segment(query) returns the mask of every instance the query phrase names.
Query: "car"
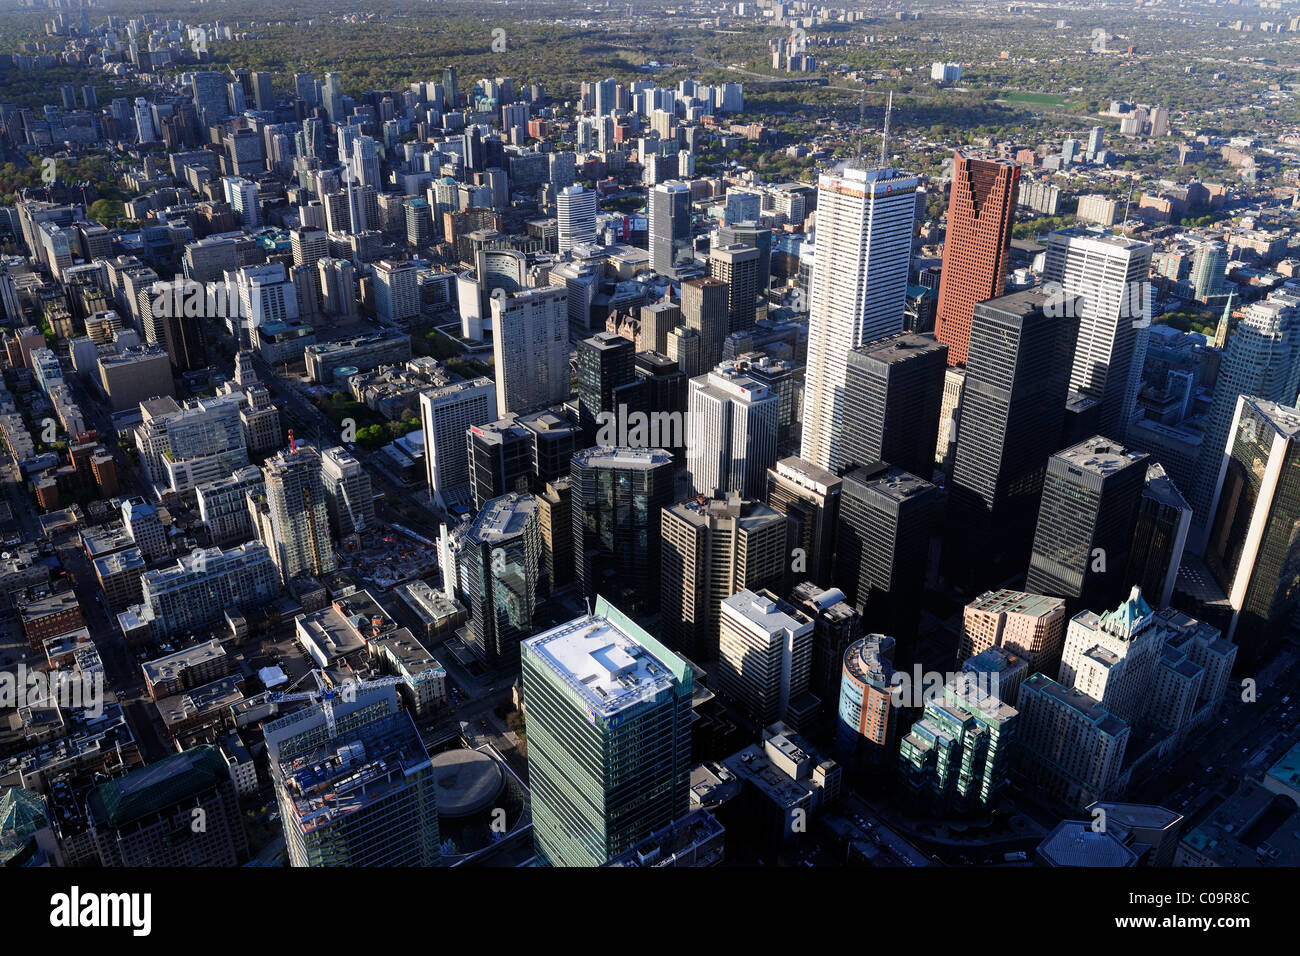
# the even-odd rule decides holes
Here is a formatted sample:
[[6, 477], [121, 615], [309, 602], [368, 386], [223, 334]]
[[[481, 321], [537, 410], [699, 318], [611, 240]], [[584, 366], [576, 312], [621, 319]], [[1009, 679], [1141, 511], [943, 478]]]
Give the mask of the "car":
[[1209, 774], [1214, 772], [1214, 768], [1213, 766], [1209, 766], [1205, 768], [1205, 773]]

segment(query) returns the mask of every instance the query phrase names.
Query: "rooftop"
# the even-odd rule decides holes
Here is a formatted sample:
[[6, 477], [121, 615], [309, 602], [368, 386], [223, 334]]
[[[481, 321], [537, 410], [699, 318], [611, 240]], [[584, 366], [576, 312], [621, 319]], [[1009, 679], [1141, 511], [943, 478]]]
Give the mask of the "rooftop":
[[597, 613], [583, 616], [525, 641], [523, 646], [573, 690], [587, 705], [590, 711], [603, 717], [611, 717], [673, 686], [687, 672], [683, 661], [671, 654], [628, 619], [619, 620], [600, 612], [613, 610], [602, 599], [597, 606]]

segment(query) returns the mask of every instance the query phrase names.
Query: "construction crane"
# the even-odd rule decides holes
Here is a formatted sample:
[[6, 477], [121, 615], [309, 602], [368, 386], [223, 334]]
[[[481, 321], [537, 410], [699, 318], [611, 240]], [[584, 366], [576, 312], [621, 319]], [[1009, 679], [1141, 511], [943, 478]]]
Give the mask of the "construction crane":
[[[315, 690], [273, 693], [270, 698], [270, 703], [278, 710], [279, 704], [302, 701], [310, 701], [321, 704], [326, 720], [329, 738], [333, 739], [338, 735], [334, 711], [335, 703], [345, 698], [345, 687], [335, 687], [319, 668], [309, 672], [315, 679], [317, 686]], [[393, 686], [404, 682], [399, 677], [384, 677], [363, 681], [349, 681], [344, 686], [351, 685], [368, 689]]]

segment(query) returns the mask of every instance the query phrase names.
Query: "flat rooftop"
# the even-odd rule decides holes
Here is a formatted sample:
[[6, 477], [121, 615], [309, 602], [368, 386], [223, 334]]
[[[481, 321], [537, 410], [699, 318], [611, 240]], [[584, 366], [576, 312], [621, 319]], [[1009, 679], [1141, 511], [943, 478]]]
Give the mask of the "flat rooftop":
[[1103, 477], [1108, 477], [1131, 465], [1144, 460], [1148, 457], [1145, 453], [1127, 450], [1124, 446], [1112, 440], [1099, 435], [1095, 435], [1075, 445], [1055, 453], [1053, 457], [1068, 464], [1073, 469]]
[[609, 618], [588, 614], [523, 642], [537, 658], [580, 696], [594, 712], [607, 717], [620, 712], [672, 686], [675, 677], [669, 665], [654, 655], [634, 637]]
[[217, 639], [210, 640], [145, 663], [142, 668], [147, 681], [151, 684], [177, 678], [186, 670], [226, 656], [226, 650]]
[[475, 541], [492, 544], [510, 540], [523, 533], [529, 521], [537, 512], [537, 501], [532, 495], [513, 493], [488, 501], [472, 523], [468, 531], [469, 538]]

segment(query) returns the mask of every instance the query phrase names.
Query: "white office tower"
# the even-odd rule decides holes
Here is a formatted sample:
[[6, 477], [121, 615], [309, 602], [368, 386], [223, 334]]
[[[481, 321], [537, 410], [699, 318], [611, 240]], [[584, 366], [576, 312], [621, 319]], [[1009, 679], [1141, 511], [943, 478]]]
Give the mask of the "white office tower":
[[1214, 398], [1204, 432], [1196, 470], [1196, 479], [1188, 498], [1193, 510], [1193, 539], [1200, 552], [1216, 511], [1216, 493], [1225, 460], [1225, 451], [1240, 396], [1247, 395], [1290, 406], [1295, 403], [1300, 386], [1300, 298], [1290, 293], [1276, 292], [1263, 301], [1253, 303], [1245, 308], [1224, 350], [1214, 390]]
[[341, 539], [376, 527], [374, 497], [370, 477], [357, 459], [340, 445], [326, 450], [321, 454], [321, 476], [326, 496], [326, 502], [332, 531]]
[[497, 411], [501, 415], [526, 412], [563, 402], [569, 396], [569, 321], [566, 289], [562, 286], [546, 286], [514, 292], [497, 291], [490, 300], [492, 316]]
[[427, 391], [419, 396], [424, 440], [427, 485], [430, 495], [439, 507], [446, 509], [454, 505], [468, 506], [472, 501], [466, 432], [469, 428], [484, 425], [497, 419], [496, 392], [492, 381], [484, 376]]
[[1069, 300], [1082, 295], [1080, 325], [1070, 383], [1072, 391], [1079, 391], [1101, 403], [1099, 433], [1117, 440], [1124, 439], [1136, 404], [1149, 335], [1151, 297], [1147, 290], [1152, 244], [1085, 228], [1070, 228], [1050, 235], [1045, 256], [1044, 283], [1063, 290]]
[[778, 599], [769, 590], [759, 593], [744, 589], [721, 602], [718, 679], [720, 690], [740, 704], [753, 721], [764, 726], [779, 720], [786, 721], [794, 709], [794, 730], [807, 729], [797, 725], [816, 712], [816, 700], [808, 692], [812, 657], [814, 622], [797, 609]]
[[691, 196], [689, 184], [680, 180], [657, 184], [650, 190], [648, 204], [648, 224], [650, 267], [654, 272], [667, 276], [673, 276], [676, 263], [684, 254], [690, 235], [690, 212]]
[[233, 212], [241, 218], [242, 228], [247, 232], [262, 226], [260, 207], [259, 192], [257, 184], [241, 177], [227, 176], [222, 178], [223, 197], [230, 205]]
[[724, 497], [732, 492], [753, 500], [763, 498], [767, 469], [774, 465], [777, 459], [780, 410], [780, 397], [765, 385], [729, 364], [724, 363], [705, 375], [690, 380], [686, 434], [687, 446], [687, 467], [695, 494], [711, 497]]
[[916, 209], [917, 178], [890, 167], [870, 170], [850, 168], [819, 176], [816, 241], [817, 266], [813, 272], [809, 321], [809, 339], [801, 458], [834, 473], [839, 465], [847, 355], [852, 348], [902, 331]]
[[560, 190], [556, 198], [557, 216], [558, 251], [562, 256], [576, 245], [595, 243], [597, 235], [597, 196], [594, 190], [575, 185]]

